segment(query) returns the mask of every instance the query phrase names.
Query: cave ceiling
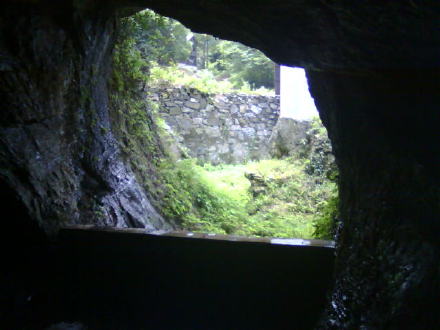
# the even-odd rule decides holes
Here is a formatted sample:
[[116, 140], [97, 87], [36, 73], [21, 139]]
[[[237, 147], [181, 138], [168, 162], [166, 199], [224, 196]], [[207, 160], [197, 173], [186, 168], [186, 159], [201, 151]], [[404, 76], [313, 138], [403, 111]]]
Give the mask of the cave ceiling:
[[360, 72], [377, 69], [428, 68], [437, 67], [440, 54], [440, 3], [436, 1], [418, 1], [414, 0], [388, 1], [283, 0], [266, 1], [262, 0], [245, 1], [225, 0], [76, 0], [56, 2], [41, 0], [8, 0], [4, 2], [32, 4], [44, 3], [48, 8], [75, 7], [87, 10], [100, 7], [101, 11], [109, 9], [117, 9], [123, 16], [149, 7], [165, 16], [175, 18], [196, 32], [212, 34], [221, 38], [241, 42], [247, 45], [261, 50], [278, 63], [315, 69]]
[[360, 71], [375, 69], [399, 69], [408, 67], [423, 68], [436, 67], [440, 53], [440, 4], [435, 1], [361, 1], [301, 0], [254, 1], [212, 0], [133, 0], [129, 1], [115, 0], [116, 6], [137, 9], [148, 7], [166, 16], [173, 17], [197, 32], [204, 32], [226, 39], [238, 41], [261, 50], [278, 63], [315, 69]]

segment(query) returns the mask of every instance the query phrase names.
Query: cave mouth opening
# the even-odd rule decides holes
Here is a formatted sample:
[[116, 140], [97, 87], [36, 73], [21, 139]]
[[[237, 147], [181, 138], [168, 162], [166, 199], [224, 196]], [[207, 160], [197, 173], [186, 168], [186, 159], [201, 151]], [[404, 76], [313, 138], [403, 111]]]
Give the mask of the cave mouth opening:
[[144, 10], [124, 22], [130, 25], [134, 40], [133, 46], [137, 53], [147, 64], [145, 71], [149, 78], [144, 88], [158, 110], [157, 116], [168, 134], [167, 143], [175, 157], [180, 178], [189, 179], [189, 193], [196, 197], [187, 199], [198, 212], [180, 222], [182, 235], [188, 237], [223, 238], [227, 239], [278, 238], [282, 244], [309, 244], [304, 239], [333, 239], [337, 208], [336, 167], [326, 131], [319, 119], [308, 89], [304, 69], [279, 67], [259, 51], [240, 44], [193, 32], [175, 20], [161, 16], [150, 10]]

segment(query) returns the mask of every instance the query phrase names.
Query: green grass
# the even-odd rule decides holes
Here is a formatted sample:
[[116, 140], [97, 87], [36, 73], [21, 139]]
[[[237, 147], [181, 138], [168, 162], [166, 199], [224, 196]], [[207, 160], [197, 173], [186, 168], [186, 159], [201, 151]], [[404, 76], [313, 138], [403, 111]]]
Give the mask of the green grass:
[[246, 171], [246, 165], [221, 165], [215, 166], [205, 165], [203, 168], [205, 179], [208, 180], [215, 189], [227, 195], [232, 199], [240, 203], [245, 204], [250, 201], [250, 196], [248, 192], [250, 185], [249, 180], [245, 178], [244, 174]]
[[[167, 196], [168, 216], [172, 216], [180, 221], [183, 229], [198, 232], [208, 232], [222, 234], [232, 234], [244, 236], [269, 237], [323, 238], [326, 221], [331, 221], [326, 201], [335, 199], [336, 193], [335, 183], [305, 174], [305, 162], [301, 160], [285, 159], [282, 160], [265, 160], [244, 165], [221, 165], [217, 166], [207, 165], [203, 167], [196, 165], [194, 161], [186, 160], [178, 162], [176, 166], [168, 167], [166, 175], [169, 179], [168, 190], [172, 193]], [[250, 180], [244, 174], [251, 173], [259, 178], [258, 194], [254, 195]], [[316, 227], [320, 223], [321, 232], [317, 232]], [[327, 220], [319, 215], [325, 215]]]
[[220, 80], [216, 79], [215, 75], [208, 69], [200, 70], [195, 74], [190, 74], [180, 69], [176, 66], [160, 66], [152, 62], [150, 70], [151, 71], [150, 80], [151, 78], [150, 84], [158, 86], [165, 85], [169, 85], [177, 87], [181, 87], [182, 86], [194, 88], [204, 93], [213, 94], [238, 93], [260, 95], [274, 95], [274, 91], [263, 87], [253, 90], [248, 83], [244, 83], [240, 88], [236, 88], [230, 81], [226, 79]]

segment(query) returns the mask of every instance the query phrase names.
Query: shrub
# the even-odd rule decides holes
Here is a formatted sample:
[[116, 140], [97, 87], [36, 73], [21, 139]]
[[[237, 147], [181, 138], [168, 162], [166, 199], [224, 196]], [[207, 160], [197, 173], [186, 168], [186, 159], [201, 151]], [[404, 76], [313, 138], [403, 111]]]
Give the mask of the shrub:
[[166, 216], [174, 219], [181, 224], [184, 229], [192, 231], [211, 232], [225, 234], [229, 234], [234, 233], [241, 222], [243, 222], [246, 215], [239, 201], [222, 188], [217, 185], [206, 175], [206, 171], [201, 167], [195, 164], [195, 161], [189, 159], [180, 161], [174, 164], [167, 162], [163, 162], [161, 169], [161, 174], [165, 181], [165, 194], [164, 198], [165, 204], [163, 211]]
[[[217, 233], [222, 234], [234, 234], [246, 236], [315, 238], [316, 213], [323, 209], [327, 199], [332, 198], [335, 193], [335, 184], [331, 182], [321, 183], [316, 183], [313, 177], [308, 176], [304, 171], [305, 163], [298, 160], [286, 159], [282, 160], [266, 160], [245, 165], [222, 165], [216, 166], [208, 165], [204, 167], [196, 165], [194, 160], [183, 160], [174, 165], [170, 163], [164, 164], [162, 173], [167, 179], [165, 187], [167, 191], [165, 198], [167, 207], [166, 216], [178, 219], [184, 229], [192, 231]], [[254, 173], [262, 182], [263, 192], [255, 197], [251, 194], [253, 182], [246, 178], [246, 173]]]
[[315, 220], [315, 229], [313, 234], [314, 238], [331, 240], [334, 239], [336, 229], [338, 213], [339, 201], [337, 194], [335, 194], [318, 210], [318, 214]]
[[152, 85], [169, 85], [178, 87], [182, 86], [194, 88], [202, 92], [210, 94], [241, 93], [246, 94], [265, 95], [269, 95], [273, 94], [273, 91], [263, 87], [253, 90], [247, 82], [242, 83], [240, 88], [236, 87], [228, 80], [218, 80], [213, 73], [209, 69], [199, 70], [193, 74], [179, 69], [177, 65], [161, 66], [157, 65], [157, 63], [152, 62], [150, 65], [150, 77]]

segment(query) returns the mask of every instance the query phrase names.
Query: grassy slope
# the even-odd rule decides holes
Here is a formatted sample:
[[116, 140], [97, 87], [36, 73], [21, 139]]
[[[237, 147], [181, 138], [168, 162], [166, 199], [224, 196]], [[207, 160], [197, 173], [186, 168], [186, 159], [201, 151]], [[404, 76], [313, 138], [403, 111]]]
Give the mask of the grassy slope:
[[[334, 183], [307, 175], [304, 170], [304, 161], [289, 159], [282, 160], [266, 160], [245, 165], [225, 165], [200, 167], [189, 161], [180, 162], [178, 168], [180, 183], [191, 182], [182, 189], [186, 192], [178, 198], [188, 200], [187, 205], [193, 205], [181, 214], [183, 228], [194, 231], [233, 234], [247, 236], [314, 238], [315, 224], [323, 207], [328, 199], [335, 195], [336, 188]], [[259, 178], [258, 184], [251, 188], [251, 182], [245, 177], [245, 173], [252, 173]], [[255, 196], [251, 193], [256, 189], [260, 192]]]

